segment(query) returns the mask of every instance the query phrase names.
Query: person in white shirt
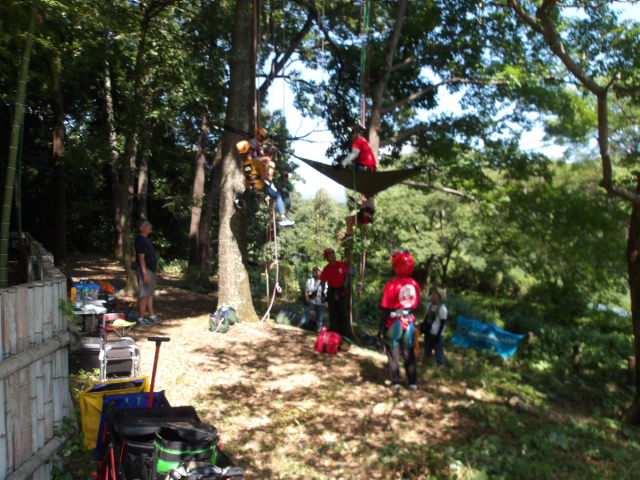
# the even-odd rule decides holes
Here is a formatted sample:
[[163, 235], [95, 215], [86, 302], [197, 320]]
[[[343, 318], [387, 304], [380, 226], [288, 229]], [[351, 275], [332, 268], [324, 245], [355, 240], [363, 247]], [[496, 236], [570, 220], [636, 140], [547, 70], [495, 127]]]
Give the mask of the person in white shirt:
[[444, 367], [446, 362], [444, 350], [444, 335], [448, 313], [447, 306], [443, 303], [446, 299], [446, 290], [437, 287], [432, 293], [431, 300], [427, 307], [427, 312], [424, 321], [421, 326], [421, 330], [424, 335], [424, 357], [428, 362], [435, 355], [439, 367]]
[[304, 295], [306, 306], [299, 326], [304, 328], [310, 320], [310, 315], [315, 310], [317, 327], [318, 331], [322, 330], [327, 288], [327, 283], [320, 280], [321, 269], [316, 266], [313, 270], [312, 275], [307, 281], [305, 286]]

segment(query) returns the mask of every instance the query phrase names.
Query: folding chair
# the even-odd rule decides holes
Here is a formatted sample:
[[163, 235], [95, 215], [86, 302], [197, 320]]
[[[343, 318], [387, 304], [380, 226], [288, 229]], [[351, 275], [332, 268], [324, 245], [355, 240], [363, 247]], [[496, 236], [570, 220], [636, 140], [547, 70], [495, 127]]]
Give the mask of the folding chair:
[[102, 315], [102, 327], [105, 333], [111, 331], [115, 332], [118, 336], [122, 337], [126, 335], [132, 327], [136, 325], [136, 322], [133, 322], [126, 320], [126, 315], [123, 313], [106, 313]]

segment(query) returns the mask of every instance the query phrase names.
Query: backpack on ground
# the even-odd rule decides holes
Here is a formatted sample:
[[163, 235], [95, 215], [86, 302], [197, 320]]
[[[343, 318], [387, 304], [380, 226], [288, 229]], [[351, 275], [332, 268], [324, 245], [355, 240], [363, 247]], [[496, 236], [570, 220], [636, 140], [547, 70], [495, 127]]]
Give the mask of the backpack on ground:
[[325, 326], [320, 333], [317, 340], [314, 348], [317, 352], [322, 353], [328, 353], [333, 354], [337, 354], [343, 341], [343, 339], [341, 335], [335, 332], [329, 331]]
[[285, 325], [291, 326], [296, 324], [296, 319], [297, 315], [295, 312], [284, 309], [279, 312], [276, 316], [275, 321], [276, 324]]
[[225, 333], [229, 331], [230, 326], [238, 322], [238, 317], [234, 307], [220, 307], [215, 313], [210, 315], [209, 326], [209, 330], [213, 332]]

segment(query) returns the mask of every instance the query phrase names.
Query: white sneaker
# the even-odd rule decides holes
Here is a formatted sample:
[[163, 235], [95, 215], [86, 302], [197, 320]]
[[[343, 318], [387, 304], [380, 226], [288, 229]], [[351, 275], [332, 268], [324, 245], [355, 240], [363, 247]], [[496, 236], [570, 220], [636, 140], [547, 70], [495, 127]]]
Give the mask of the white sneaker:
[[413, 384], [409, 385], [409, 390], [414, 391], [418, 390], [417, 389], [417, 385], [416, 384]]
[[295, 224], [295, 221], [289, 219], [285, 217], [279, 221], [279, 225], [284, 227], [285, 226], [291, 226]]
[[394, 384], [393, 383], [392, 388], [394, 392], [399, 392], [401, 389], [402, 388], [400, 384]]

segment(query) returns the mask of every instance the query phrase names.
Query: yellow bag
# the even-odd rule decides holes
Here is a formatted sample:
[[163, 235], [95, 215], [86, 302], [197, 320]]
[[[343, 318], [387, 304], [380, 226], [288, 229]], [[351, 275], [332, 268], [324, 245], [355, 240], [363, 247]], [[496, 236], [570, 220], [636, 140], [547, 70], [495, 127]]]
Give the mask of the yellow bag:
[[94, 385], [83, 392], [79, 396], [82, 430], [84, 434], [84, 442], [88, 449], [92, 450], [96, 448], [102, 412], [103, 402], [104, 395], [116, 395], [134, 393], [142, 393], [150, 391], [150, 382], [148, 376], [113, 380], [101, 382]]

